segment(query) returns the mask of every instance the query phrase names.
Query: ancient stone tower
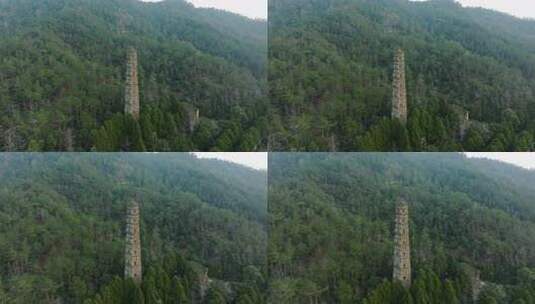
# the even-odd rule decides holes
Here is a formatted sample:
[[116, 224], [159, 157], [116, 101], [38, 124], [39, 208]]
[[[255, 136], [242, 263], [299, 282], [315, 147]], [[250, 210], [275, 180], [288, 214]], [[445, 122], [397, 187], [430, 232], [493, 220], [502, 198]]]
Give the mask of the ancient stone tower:
[[127, 219], [126, 234], [125, 257], [125, 278], [132, 278], [137, 283], [141, 283], [142, 277], [141, 252], [140, 240], [139, 217], [139, 204], [134, 200], [127, 206]]
[[133, 116], [137, 121], [139, 118], [139, 113], [140, 109], [139, 100], [138, 68], [137, 51], [133, 48], [129, 48], [127, 51], [126, 84], [125, 89], [125, 114], [129, 114]]
[[393, 85], [392, 108], [392, 117], [400, 120], [403, 125], [407, 122], [407, 101], [406, 90], [405, 67], [405, 58], [404, 53], [402, 49], [397, 49], [394, 60]]
[[401, 199], [397, 204], [396, 209], [395, 232], [394, 266], [393, 273], [393, 279], [399, 281], [407, 288], [411, 286], [411, 271], [410, 248], [408, 203]]

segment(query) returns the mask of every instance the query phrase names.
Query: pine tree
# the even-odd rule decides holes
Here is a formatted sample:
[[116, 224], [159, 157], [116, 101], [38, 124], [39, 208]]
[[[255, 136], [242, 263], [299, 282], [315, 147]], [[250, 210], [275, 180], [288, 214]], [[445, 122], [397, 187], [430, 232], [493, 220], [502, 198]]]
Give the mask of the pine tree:
[[149, 151], [153, 151], [157, 150], [156, 144], [157, 140], [157, 135], [153, 126], [150, 115], [149, 113], [142, 112], [141, 115], [139, 125], [140, 123], [142, 136], [146, 149]]
[[131, 115], [124, 115], [124, 119], [123, 124], [125, 132], [122, 134], [125, 134], [124, 138], [122, 142], [122, 151], [146, 151], [145, 145], [143, 141], [143, 138], [139, 122], [134, 119]]
[[427, 291], [427, 288], [425, 280], [426, 280], [425, 272], [421, 272], [414, 282], [413, 283], [411, 287], [411, 291], [413, 299], [415, 304], [426, 304], [431, 303], [431, 299]]
[[144, 279], [143, 284], [143, 292], [145, 296], [145, 303], [148, 304], [156, 304], [161, 303], [161, 297], [155, 283], [154, 277], [152, 275], [149, 275]]
[[444, 295], [442, 296], [444, 303], [454, 304], [458, 304], [460, 303], [457, 297], [457, 295], [454, 287], [450, 280], [446, 280], [443, 290]]
[[339, 280], [338, 285], [336, 291], [338, 302], [342, 304], [348, 304], [353, 302], [353, 292], [350, 284], [343, 280]]
[[206, 296], [206, 298], [205, 300], [207, 304], [226, 304], [227, 301], [226, 300], [224, 295], [222, 291], [221, 291], [217, 288], [210, 288]]
[[182, 280], [179, 278], [175, 276], [173, 279], [172, 286], [171, 295], [170, 293], [169, 301], [173, 303], [179, 303], [183, 304], [190, 303], [187, 301], [189, 301], [183, 285], [182, 284]]

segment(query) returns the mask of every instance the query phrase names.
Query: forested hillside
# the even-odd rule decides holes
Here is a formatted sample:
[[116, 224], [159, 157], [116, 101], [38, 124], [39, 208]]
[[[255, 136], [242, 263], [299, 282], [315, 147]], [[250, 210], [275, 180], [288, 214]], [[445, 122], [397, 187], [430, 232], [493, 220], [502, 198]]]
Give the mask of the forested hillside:
[[[524, 20], [490, 10], [463, 7], [452, 0], [411, 1], [407, 0], [274, 0], [270, 2], [269, 73], [270, 95], [277, 112], [271, 128], [270, 145], [274, 150], [287, 150], [390, 151], [522, 151], [533, 150], [535, 128], [535, 20]], [[391, 118], [392, 76], [395, 50], [399, 48], [405, 50], [409, 117], [406, 127]], [[463, 123], [468, 112], [470, 121]]]
[[[494, 161], [470, 159], [461, 154], [352, 153], [340, 154], [296, 154], [281, 153], [269, 155], [269, 197], [270, 231], [268, 245], [268, 265], [270, 276], [270, 297], [273, 303], [448, 303], [535, 303], [535, 191], [533, 187], [535, 172]], [[395, 204], [400, 197], [408, 201], [413, 285], [406, 290], [401, 284], [392, 282], [394, 243]]]
[[[265, 290], [265, 270], [267, 181], [266, 173], [219, 161], [198, 159], [189, 154], [25, 154], [0, 154], [0, 279], [0, 303], [263, 303]], [[138, 287], [130, 280], [123, 280], [125, 243], [126, 203], [135, 198], [140, 205], [143, 282]]]
[[[259, 118], [265, 116], [267, 102], [266, 93], [267, 23], [262, 20], [254, 20], [224, 11], [197, 8], [182, 0], [168, 0], [156, 3], [143, 2], [136, 0], [0, 0], [0, 135], [0, 150], [68, 151], [134, 151], [261, 150], [265, 144], [265, 121]], [[138, 122], [123, 114], [127, 47], [133, 47], [138, 51], [141, 116]], [[200, 120], [193, 129], [189, 127], [188, 114], [197, 109], [200, 113]]]

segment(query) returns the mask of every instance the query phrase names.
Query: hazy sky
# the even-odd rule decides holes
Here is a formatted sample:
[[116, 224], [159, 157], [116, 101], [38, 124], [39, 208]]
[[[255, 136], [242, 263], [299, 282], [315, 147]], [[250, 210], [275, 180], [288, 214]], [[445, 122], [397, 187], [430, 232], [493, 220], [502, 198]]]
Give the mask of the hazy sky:
[[[185, 0], [192, 3], [196, 6], [203, 7], [210, 7], [217, 8], [233, 12], [253, 18], [258, 18], [267, 19], [268, 11], [267, 6], [268, 0]], [[526, 17], [535, 18], [535, 0], [456, 0], [465, 6], [482, 7], [496, 10], [514, 15], [520, 17]], [[162, 0], [141, 0], [144, 1], [156, 2]], [[415, 1], [427, 1], [425, 0], [412, 0]]]
[[521, 17], [528, 17], [535, 18], [535, 0], [459, 0], [464, 6], [468, 6], [481, 7], [489, 8]]
[[[520, 17], [526, 17], [535, 18], [535, 0], [455, 0], [465, 6], [480, 7], [487, 8], [511, 14]], [[425, 0], [411, 0], [414, 1], [427, 1]]]
[[469, 157], [474, 157], [491, 159], [498, 160], [509, 163], [514, 164], [521, 167], [529, 169], [535, 169], [535, 153], [464, 153]]
[[[194, 152], [195, 155], [200, 158], [214, 158], [228, 161], [236, 163], [257, 169], [267, 170], [268, 166], [268, 153], [226, 153], [212, 152], [208, 153], [200, 152]], [[468, 157], [479, 158], [484, 158], [502, 161], [528, 169], [535, 169], [535, 153], [501, 153], [480, 152], [476, 153], [465, 153]]]
[[[221, 9], [243, 15], [253, 19], [258, 18], [267, 19], [268, 10], [267, 5], [267, 0], [185, 0], [191, 3], [198, 7], [208, 7]], [[141, 0], [148, 2], [158, 2], [162, 0]]]
[[252, 153], [254, 152], [249, 153], [227, 152], [223, 153], [217, 152], [194, 152], [195, 155], [200, 158], [214, 158], [218, 159], [232, 162], [247, 166], [256, 169], [267, 170], [268, 162], [268, 153]]

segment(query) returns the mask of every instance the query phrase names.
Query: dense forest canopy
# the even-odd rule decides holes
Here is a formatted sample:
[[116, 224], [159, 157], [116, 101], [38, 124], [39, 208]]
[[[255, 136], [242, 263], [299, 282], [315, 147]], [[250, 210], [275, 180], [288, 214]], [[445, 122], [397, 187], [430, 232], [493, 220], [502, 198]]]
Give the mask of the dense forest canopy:
[[[464, 7], [452, 0], [411, 1], [407, 0], [272, 0], [269, 6], [269, 83], [271, 100], [277, 111], [270, 132], [270, 145], [274, 150], [403, 151], [528, 151], [534, 148], [535, 120], [535, 20], [517, 18], [490, 10]], [[393, 54], [399, 47], [405, 51], [406, 62], [409, 121], [405, 127], [391, 117]], [[467, 112], [471, 120], [463, 124]]]
[[[129, 151], [258, 150], [264, 146], [265, 114], [267, 103], [266, 93], [267, 25], [264, 20], [254, 20], [220, 10], [197, 8], [183, 0], [170, 0], [154, 3], [129, 0], [0, 0], [0, 135], [0, 150], [64, 151], [68, 150]], [[141, 116], [138, 122], [123, 114], [127, 47], [134, 47], [139, 55], [139, 73], [141, 104]], [[188, 113], [199, 108], [200, 120], [193, 131], [188, 128]]]
[[[199, 159], [189, 154], [79, 154], [73, 153], [51, 154], [0, 154], [0, 287], [0, 303], [143, 303], [201, 303], [264, 303], [267, 194], [267, 173], [220, 161]], [[126, 213], [126, 205], [133, 197], [139, 201], [141, 212], [141, 247], [143, 267], [143, 283], [139, 287], [128, 280], [123, 280]], [[208, 285], [200, 280], [206, 272], [210, 281]], [[204, 298], [200, 297], [200, 289], [204, 290]]]
[[[268, 245], [268, 265], [270, 276], [270, 297], [273, 303], [448, 303], [535, 303], [535, 172], [500, 162], [466, 158], [463, 154], [421, 153], [277, 153], [269, 156], [269, 201], [270, 231]], [[408, 202], [413, 281], [409, 290], [392, 281], [394, 241], [395, 205], [400, 196]]]

